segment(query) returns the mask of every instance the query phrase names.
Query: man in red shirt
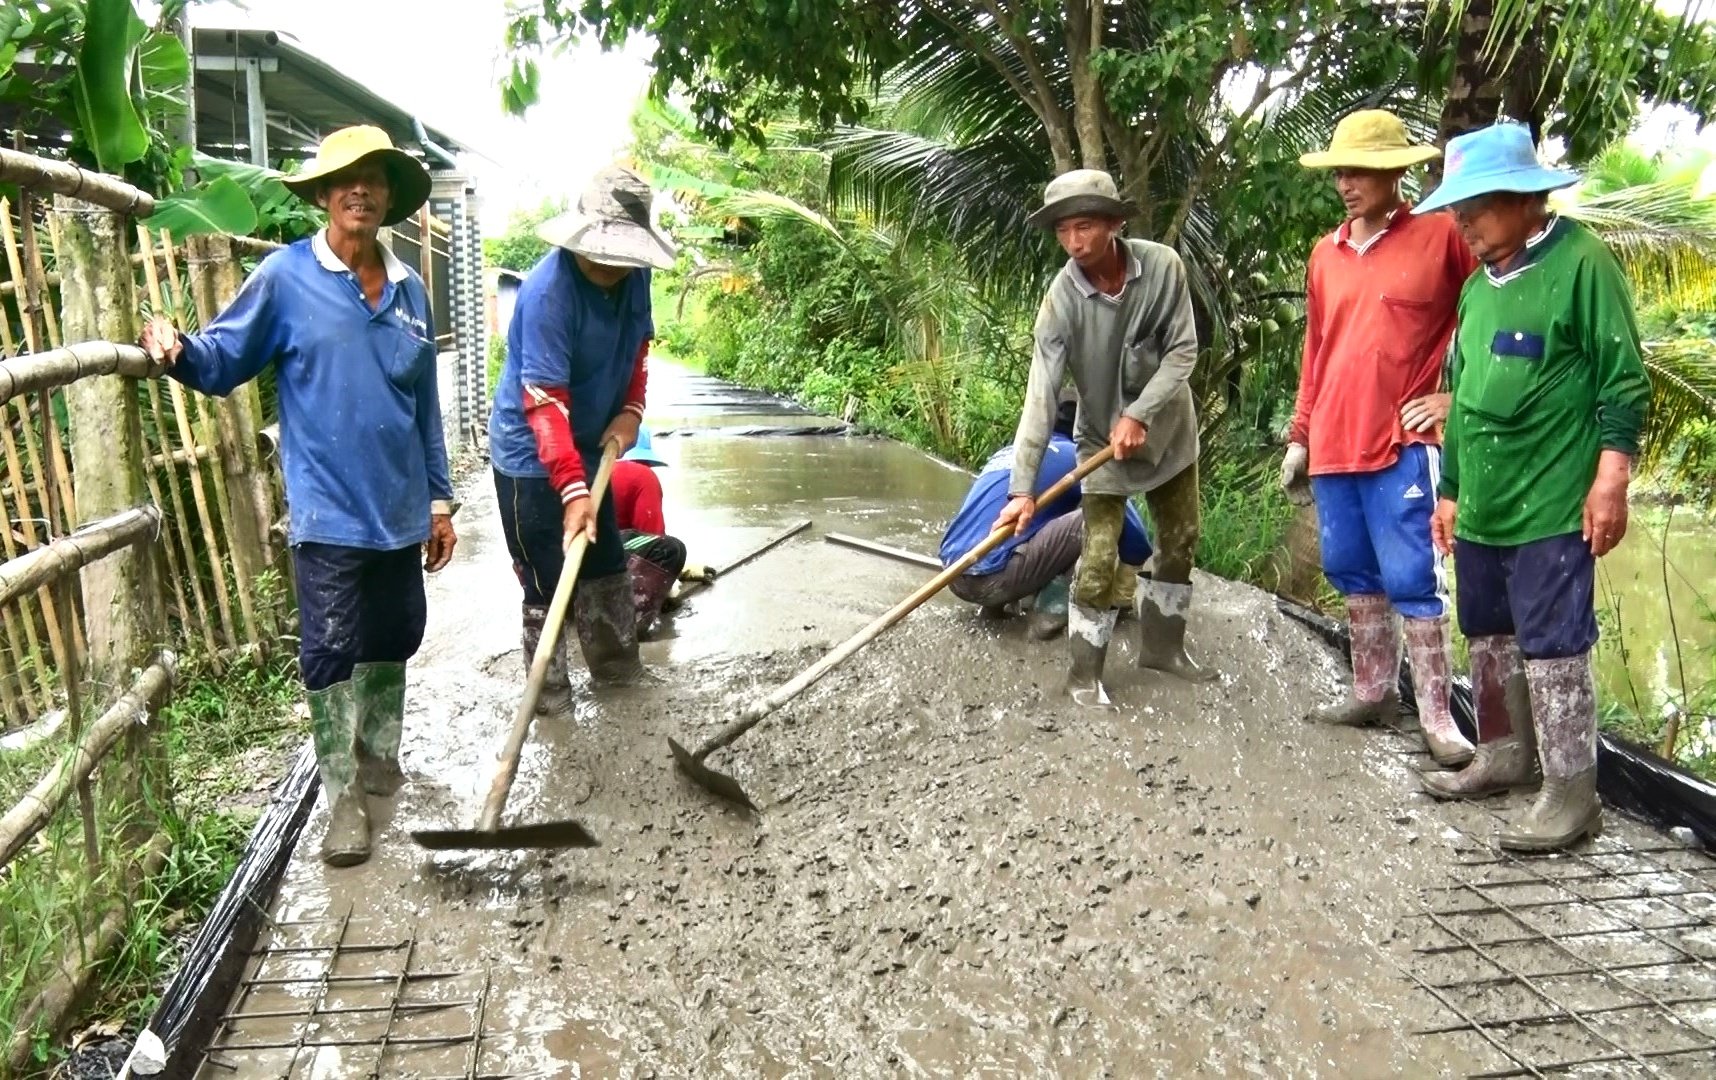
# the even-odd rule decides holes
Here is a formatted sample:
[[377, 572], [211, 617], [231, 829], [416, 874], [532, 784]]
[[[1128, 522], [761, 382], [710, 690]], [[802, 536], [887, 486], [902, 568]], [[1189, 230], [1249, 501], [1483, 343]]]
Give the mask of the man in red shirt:
[[1300, 159], [1306, 167], [1331, 169], [1349, 219], [1313, 248], [1307, 274], [1307, 330], [1300, 384], [1281, 478], [1292, 501], [1317, 504], [1324, 573], [1347, 600], [1354, 678], [1351, 698], [1311, 714], [1315, 721], [1349, 725], [1374, 724], [1398, 709], [1399, 613], [1403, 618], [1421, 726], [1427, 748], [1438, 763], [1449, 767], [1470, 761], [1474, 750], [1455, 725], [1448, 705], [1451, 664], [1449, 609], [1443, 565], [1432, 547], [1429, 527], [1439, 479], [1440, 426], [1448, 411], [1448, 396], [1440, 391], [1443, 359], [1452, 333], [1460, 290], [1477, 265], [1452, 218], [1444, 214], [1413, 216], [1399, 189], [1406, 168], [1440, 156], [1434, 147], [1411, 145], [1402, 121], [1384, 110], [1353, 112], [1338, 124], [1329, 149]]
[[675, 582], [686, 569], [687, 549], [682, 541], [666, 534], [661, 483], [652, 470], [666, 464], [653, 454], [653, 440], [648, 429], [640, 427], [635, 445], [616, 464], [610, 480], [616, 515], [626, 552], [639, 638], [651, 638]]

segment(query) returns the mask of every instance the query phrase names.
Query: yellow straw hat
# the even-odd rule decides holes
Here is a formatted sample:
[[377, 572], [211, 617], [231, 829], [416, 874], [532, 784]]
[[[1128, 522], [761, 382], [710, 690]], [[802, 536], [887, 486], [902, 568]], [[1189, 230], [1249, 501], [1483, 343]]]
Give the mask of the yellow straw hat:
[[1434, 146], [1412, 145], [1405, 126], [1399, 118], [1385, 110], [1361, 110], [1348, 115], [1337, 124], [1328, 150], [1303, 154], [1299, 160], [1304, 167], [1325, 169], [1344, 168], [1397, 171], [1441, 157], [1441, 151]]
[[391, 189], [391, 205], [382, 220], [382, 225], [391, 226], [411, 216], [427, 201], [431, 188], [431, 178], [426, 168], [414, 157], [394, 147], [388, 135], [380, 128], [368, 125], [359, 125], [340, 129], [330, 134], [319, 144], [316, 157], [305, 165], [301, 171], [282, 179], [285, 186], [300, 198], [314, 203], [318, 184], [329, 176], [366, 159], [378, 158], [387, 172]]

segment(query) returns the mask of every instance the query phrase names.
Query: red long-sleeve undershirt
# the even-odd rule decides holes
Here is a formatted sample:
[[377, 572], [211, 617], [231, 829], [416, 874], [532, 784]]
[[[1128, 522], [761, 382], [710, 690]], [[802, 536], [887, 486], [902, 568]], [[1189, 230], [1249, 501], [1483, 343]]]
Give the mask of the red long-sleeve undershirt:
[[[582, 460], [577, 450], [570, 420], [570, 394], [566, 388], [525, 384], [523, 388], [523, 411], [534, 437], [538, 457], [548, 471], [550, 484], [559, 494], [563, 504], [588, 496], [589, 491]], [[646, 339], [639, 348], [622, 410], [643, 418], [648, 376], [648, 357], [650, 342]]]

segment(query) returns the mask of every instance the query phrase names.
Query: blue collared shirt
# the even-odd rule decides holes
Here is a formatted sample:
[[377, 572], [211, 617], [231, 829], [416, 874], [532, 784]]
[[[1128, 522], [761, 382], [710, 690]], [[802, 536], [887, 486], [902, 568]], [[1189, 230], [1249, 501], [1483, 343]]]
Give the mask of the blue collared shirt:
[[438, 393], [433, 322], [428, 296], [419, 277], [382, 247], [387, 277], [378, 307], [370, 308], [357, 277], [334, 255], [322, 232], [265, 257], [234, 300], [203, 332], [182, 337], [184, 349], [169, 375], [193, 389], [223, 397], [273, 363], [278, 383], [282, 460], [290, 519], [290, 543], [312, 542], [389, 551], [421, 543], [428, 538], [431, 511], [452, 497]]
[[[1015, 447], [1009, 444], [996, 452], [985, 465], [945, 533], [939, 552], [943, 567], [954, 565], [986, 538], [1008, 500], [1008, 489], [1015, 458]], [[1038, 507], [1027, 529], [998, 545], [966, 572], [966, 576], [985, 576], [1002, 570], [1015, 548], [1036, 534], [1047, 523], [1080, 507], [1081, 491], [1076, 487], [1052, 504]], [[1045, 449], [1032, 491], [1040, 493], [1073, 471], [1078, 465], [1077, 449], [1071, 439], [1055, 432]], [[1151, 555], [1151, 547], [1141, 517], [1128, 501], [1118, 550], [1122, 563], [1141, 566]]]

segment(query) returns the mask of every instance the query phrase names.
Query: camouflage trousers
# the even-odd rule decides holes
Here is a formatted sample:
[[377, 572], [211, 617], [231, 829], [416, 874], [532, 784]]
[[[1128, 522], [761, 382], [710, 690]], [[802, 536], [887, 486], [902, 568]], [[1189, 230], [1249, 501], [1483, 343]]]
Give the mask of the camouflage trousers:
[[[1188, 584], [1200, 532], [1199, 470], [1195, 462], [1165, 483], [1145, 495], [1154, 548], [1152, 580], [1172, 584]], [[1083, 542], [1072, 591], [1073, 602], [1087, 607], [1105, 611], [1119, 602], [1124, 585], [1118, 572], [1119, 540], [1124, 522], [1126, 495], [1085, 494], [1082, 499], [1084, 522]]]

